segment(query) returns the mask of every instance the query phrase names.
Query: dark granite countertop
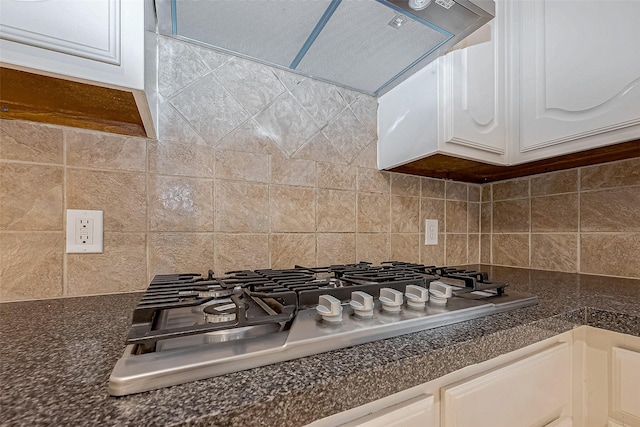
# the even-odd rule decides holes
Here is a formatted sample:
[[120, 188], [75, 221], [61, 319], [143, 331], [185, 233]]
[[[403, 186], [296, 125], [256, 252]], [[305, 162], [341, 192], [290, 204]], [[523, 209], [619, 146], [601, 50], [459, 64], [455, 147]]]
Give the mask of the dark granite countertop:
[[111, 369], [123, 351], [132, 313], [141, 294], [123, 294], [0, 304], [0, 426], [33, 425], [139, 425], [298, 426], [434, 379], [468, 365], [481, 362], [585, 324], [640, 336], [640, 280], [625, 279], [499, 267], [481, 266], [493, 279], [510, 283], [510, 289], [539, 295], [540, 303], [536, 306], [452, 325], [205, 380], [124, 397], [110, 397], [107, 392], [107, 382]]

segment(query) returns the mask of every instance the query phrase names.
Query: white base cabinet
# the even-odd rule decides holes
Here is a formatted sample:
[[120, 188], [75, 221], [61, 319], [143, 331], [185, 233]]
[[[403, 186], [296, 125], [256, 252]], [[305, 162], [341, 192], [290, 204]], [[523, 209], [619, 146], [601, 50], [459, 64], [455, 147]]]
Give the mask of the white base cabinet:
[[511, 363], [442, 389], [441, 415], [443, 427], [479, 427], [546, 426], [559, 420], [571, 420], [572, 362], [571, 343], [560, 343]]
[[640, 338], [585, 326], [576, 329], [485, 362], [467, 367], [432, 381], [353, 409], [314, 422], [307, 427], [367, 427], [412, 426], [474, 427], [640, 427]]

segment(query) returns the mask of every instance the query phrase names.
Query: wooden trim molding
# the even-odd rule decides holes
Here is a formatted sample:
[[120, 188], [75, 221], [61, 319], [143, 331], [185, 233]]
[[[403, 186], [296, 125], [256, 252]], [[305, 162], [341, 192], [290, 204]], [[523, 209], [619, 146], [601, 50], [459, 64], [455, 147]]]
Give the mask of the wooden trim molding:
[[497, 181], [579, 167], [636, 157], [640, 157], [640, 140], [635, 140], [598, 148], [512, 166], [499, 166], [455, 157], [441, 154], [436, 154], [390, 169], [390, 172], [394, 172], [475, 183], [484, 183]]
[[134, 136], [147, 137], [143, 122], [137, 107], [135, 96], [131, 91], [122, 90], [93, 85], [4, 67], [0, 67], [0, 118], [25, 120], [74, 127]]

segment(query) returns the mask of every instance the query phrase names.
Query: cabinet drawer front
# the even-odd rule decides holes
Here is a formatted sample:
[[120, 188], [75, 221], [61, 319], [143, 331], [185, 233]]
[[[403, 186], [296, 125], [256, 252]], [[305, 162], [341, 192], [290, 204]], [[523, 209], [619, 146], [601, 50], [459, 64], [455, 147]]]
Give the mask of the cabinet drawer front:
[[489, 427], [542, 426], [570, 413], [572, 378], [572, 357], [571, 348], [568, 343], [560, 343], [535, 354], [480, 375], [470, 380], [442, 389], [442, 425], [448, 427]]
[[421, 395], [369, 415], [358, 419], [344, 425], [341, 427], [436, 427], [433, 418], [434, 395]]

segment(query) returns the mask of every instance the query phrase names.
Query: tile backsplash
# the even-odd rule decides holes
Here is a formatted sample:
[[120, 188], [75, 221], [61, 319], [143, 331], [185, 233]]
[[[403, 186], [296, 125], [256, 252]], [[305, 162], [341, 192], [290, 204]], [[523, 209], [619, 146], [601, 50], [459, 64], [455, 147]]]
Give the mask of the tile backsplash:
[[571, 272], [640, 278], [640, 158], [626, 160], [483, 185], [481, 209], [481, 259], [484, 263]]
[[[271, 268], [365, 261], [378, 262], [394, 259], [432, 264], [482, 263], [640, 278], [640, 158], [488, 184], [482, 186], [378, 171], [376, 167], [376, 98], [175, 40], [160, 37], [159, 82], [160, 98], [159, 139], [153, 140], [19, 121], [0, 120], [0, 301], [8, 301], [143, 290], [155, 274], [215, 270]], [[64, 209], [98, 209], [104, 211], [104, 254], [65, 254]], [[440, 220], [439, 245], [424, 246], [424, 222], [426, 218]]]
[[[161, 37], [159, 67], [160, 112], [158, 141], [19, 121], [0, 120], [0, 301], [134, 291], [144, 289], [154, 274], [245, 268], [290, 267], [295, 264], [312, 265], [396, 259], [434, 264], [476, 263], [480, 256], [480, 186], [378, 171], [376, 167], [376, 98], [170, 39]], [[104, 254], [65, 254], [64, 209], [96, 209], [104, 211]], [[439, 246], [423, 246], [425, 218], [440, 220]]]

